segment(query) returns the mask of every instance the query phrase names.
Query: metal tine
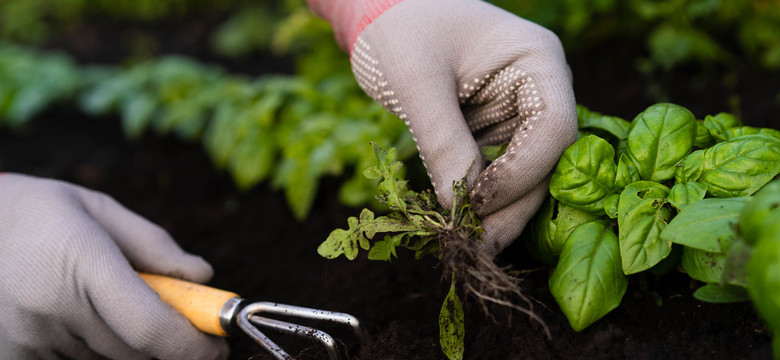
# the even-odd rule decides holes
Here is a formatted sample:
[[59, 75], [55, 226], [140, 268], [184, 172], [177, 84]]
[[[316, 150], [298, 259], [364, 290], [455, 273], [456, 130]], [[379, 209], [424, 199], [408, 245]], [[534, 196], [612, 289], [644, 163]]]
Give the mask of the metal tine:
[[242, 330], [276, 358], [279, 360], [290, 360], [294, 358], [286, 352], [252, 324], [249, 320], [251, 314], [246, 311], [247, 309], [245, 308], [240, 311], [236, 321], [238, 325]]
[[293, 359], [292, 357], [251, 324], [268, 327], [281, 332], [295, 335], [308, 337], [321, 343], [326, 348], [331, 360], [336, 360], [341, 358], [334, 339], [328, 334], [320, 330], [305, 326], [268, 318], [256, 315], [262, 313], [286, 316], [312, 320], [322, 320], [350, 326], [358, 337], [362, 340], [362, 334], [357, 318], [349, 314], [295, 306], [270, 302], [255, 302], [247, 305], [241, 310], [237, 321], [239, 326], [279, 360]]
[[250, 304], [255, 309], [254, 314], [263, 313], [279, 315], [302, 318], [302, 319], [326, 321], [351, 327], [356, 336], [362, 341], [362, 333], [358, 319], [352, 315], [346, 313], [336, 312], [290, 305], [271, 302], [258, 302]]
[[326, 348], [330, 359], [333, 360], [337, 360], [341, 359], [335, 340], [328, 334], [323, 331], [305, 326], [267, 318], [255, 315], [251, 315], [248, 320], [256, 325], [268, 327], [278, 331], [294, 335], [306, 337], [310, 338], [319, 342]]

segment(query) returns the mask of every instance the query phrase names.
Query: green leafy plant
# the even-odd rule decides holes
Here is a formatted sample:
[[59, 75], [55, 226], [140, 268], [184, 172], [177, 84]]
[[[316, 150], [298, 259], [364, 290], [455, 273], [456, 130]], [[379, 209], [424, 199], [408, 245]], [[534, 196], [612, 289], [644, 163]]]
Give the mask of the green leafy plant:
[[[351, 260], [356, 258], [360, 249], [367, 250], [369, 259], [389, 261], [396, 256], [398, 247], [414, 251], [416, 257], [431, 255], [439, 259], [444, 266], [443, 277], [449, 277], [451, 285], [440, 312], [440, 342], [443, 352], [451, 359], [461, 359], [464, 351], [464, 317], [461, 302], [456, 290], [456, 286], [477, 299], [485, 312], [489, 313], [488, 305], [492, 303], [522, 312], [544, 325], [541, 319], [533, 313], [531, 300], [523, 295], [519, 286], [520, 279], [499, 268], [481, 247], [481, 223], [471, 209], [465, 179], [453, 184], [454, 200], [451, 210], [443, 209], [431, 191], [416, 192], [408, 188], [407, 182], [401, 175], [402, 163], [397, 161], [395, 149], [385, 150], [373, 144], [377, 165], [366, 169], [363, 174], [370, 179], [379, 179], [377, 200], [391, 210], [387, 215], [377, 216], [369, 209], [363, 209], [359, 216], [348, 218], [349, 229], [335, 229], [318, 248], [318, 253], [325, 258], [333, 259], [342, 255]], [[384, 235], [382, 240], [375, 240], [378, 234]], [[517, 303], [524, 303], [527, 307], [521, 306]]]
[[[538, 258], [556, 267], [549, 280], [550, 290], [574, 329], [582, 330], [619, 305], [627, 287], [627, 276], [646, 271], [662, 273], [678, 266], [692, 278], [705, 284], [693, 294], [699, 300], [717, 302], [747, 300], [746, 260], [750, 245], [744, 244], [739, 235], [740, 213], [751, 200], [751, 196], [780, 174], [780, 131], [747, 127], [732, 115], [723, 113], [697, 120], [691, 112], [678, 105], [664, 103], [650, 106], [631, 122], [579, 108], [580, 138], [563, 153], [550, 182], [551, 197], [533, 221], [527, 245]], [[751, 264], [777, 261], [771, 256], [751, 260]], [[769, 224], [754, 224], [744, 226], [749, 235], [752, 228], [763, 228]], [[764, 271], [757, 264], [752, 271]], [[767, 205], [755, 205], [765, 211]], [[772, 281], [765, 277], [758, 281]]]
[[35, 51], [3, 43], [0, 47], [0, 124], [16, 127], [21, 126], [55, 103], [73, 106], [74, 102], [84, 112], [96, 117], [118, 117], [128, 138], [135, 139], [149, 132], [161, 135], [175, 135], [190, 141], [200, 141], [218, 168], [228, 170], [239, 188], [248, 189], [264, 181], [284, 191], [293, 212], [300, 220], [306, 217], [316, 196], [319, 180], [326, 176], [341, 177], [340, 201], [352, 207], [373, 203], [374, 183], [353, 170], [368, 167], [375, 157], [363, 148], [370, 141], [397, 148], [401, 159], [409, 157], [417, 150], [404, 124], [365, 95], [350, 75], [332, 75], [316, 81], [295, 75], [267, 75], [254, 79], [228, 74], [219, 67], [207, 65], [185, 57], [171, 56], [137, 63], [127, 67], [78, 66], [70, 57], [62, 54]]

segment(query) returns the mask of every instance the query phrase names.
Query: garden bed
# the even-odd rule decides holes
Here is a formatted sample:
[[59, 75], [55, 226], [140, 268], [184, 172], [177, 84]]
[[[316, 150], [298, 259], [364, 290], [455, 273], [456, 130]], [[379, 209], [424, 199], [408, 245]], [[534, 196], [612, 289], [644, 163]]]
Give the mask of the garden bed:
[[[0, 128], [0, 169], [65, 180], [105, 192], [134, 211], [167, 229], [186, 250], [204, 257], [216, 270], [210, 285], [235, 292], [250, 300], [269, 301], [348, 312], [360, 318], [366, 337], [361, 346], [349, 341], [351, 359], [444, 359], [438, 344], [438, 313], [449, 284], [440, 282], [441, 270], [434, 259], [415, 260], [405, 253], [391, 263], [368, 261], [362, 253], [355, 261], [322, 259], [315, 250], [333, 229], [345, 227], [348, 216], [356, 216], [360, 210], [342, 206], [337, 195], [341, 179], [325, 178], [307, 221], [296, 220], [283, 193], [263, 183], [247, 192], [238, 191], [229, 174], [217, 171], [200, 144], [147, 134], [134, 142], [126, 141], [117, 118], [91, 118], [70, 108], [52, 108], [15, 133]], [[645, 274], [630, 277], [628, 290], [619, 307], [580, 333], [573, 331], [546, 287], [551, 268], [528, 257], [520, 244], [514, 244], [497, 261], [528, 272], [523, 287], [536, 301], [535, 310], [553, 332], [549, 341], [539, 325], [517, 313], [509, 317], [498, 308], [492, 320], [466, 300], [466, 359], [771, 359], [771, 334], [750, 304], [710, 304], [693, 299], [692, 293], [701, 283], [692, 283], [686, 275], [675, 271], [660, 278]], [[591, 49], [592, 57], [580, 56], [572, 62], [577, 100], [595, 111], [629, 118], [659, 99], [649, 99], [646, 90], [652, 85], [666, 90], [667, 99], [685, 106], [698, 115], [737, 110], [746, 125], [777, 128], [780, 109], [778, 74], [746, 69], [720, 74], [718, 69], [687, 68], [655, 78], [652, 84], [629, 72], [637, 55], [637, 45], [612, 43], [608, 49]], [[303, 359], [326, 359], [324, 350], [312, 344], [269, 332], [285, 349]], [[233, 359], [272, 359], [247, 337], [230, 337]], [[63, 44], [83, 62], [115, 62], [124, 55], [80, 53], [74, 44]], [[229, 68], [253, 75], [264, 72], [244, 63]], [[186, 48], [178, 50], [195, 55], [203, 54]]]
[[[439, 268], [434, 260], [415, 261], [404, 254], [392, 263], [370, 262], [360, 256], [356, 261], [324, 260], [315, 250], [332, 229], [343, 226], [357, 210], [340, 206], [335, 192], [337, 180], [325, 181], [309, 220], [296, 222], [282, 194], [261, 186], [241, 194], [227, 175], [216, 172], [200, 146], [167, 137], [146, 136], [134, 143], [126, 142], [116, 119], [90, 119], [78, 113], [55, 109], [44, 114], [19, 133], [0, 132], [0, 167], [7, 170], [66, 180], [106, 192], [133, 210], [166, 228], [189, 251], [203, 256], [214, 266], [216, 274], [210, 285], [236, 292], [248, 299], [273, 301], [348, 312], [360, 318], [367, 337], [363, 344], [350, 349], [352, 359], [443, 359], [438, 344], [437, 315], [447, 286], [439, 282]], [[549, 269], [527, 257], [520, 246], [512, 246], [498, 260], [530, 272], [524, 284], [527, 293], [538, 301], [535, 309], [551, 329], [554, 339], [548, 341], [538, 325], [517, 313], [510, 320], [499, 310], [496, 314], [497, 322], [485, 317], [477, 306], [466, 306], [466, 358], [511, 359], [635, 358], [640, 359], [770, 359], [770, 334], [749, 303], [720, 305], [701, 302], [690, 296], [696, 287], [685, 275], [674, 272], [659, 279], [645, 275], [631, 278], [629, 288], [621, 306], [582, 332], [573, 332], [546, 288]], [[323, 350], [305, 341], [288, 340], [284, 335], [270, 334], [290, 352], [304, 358], [327, 358]], [[233, 359], [270, 359], [260, 348], [245, 337], [230, 338]]]

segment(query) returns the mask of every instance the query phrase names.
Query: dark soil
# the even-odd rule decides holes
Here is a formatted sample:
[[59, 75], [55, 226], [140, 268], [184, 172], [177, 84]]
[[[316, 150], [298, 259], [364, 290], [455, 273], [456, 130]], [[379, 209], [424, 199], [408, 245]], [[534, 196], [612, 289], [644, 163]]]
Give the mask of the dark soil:
[[[236, 292], [250, 300], [279, 302], [351, 313], [361, 319], [366, 338], [360, 346], [346, 333], [334, 330], [347, 344], [351, 359], [443, 359], [438, 343], [438, 313], [448, 285], [440, 282], [441, 269], [432, 258], [416, 262], [404, 253], [391, 263], [369, 262], [362, 256], [351, 262], [341, 258], [329, 261], [317, 256], [316, 249], [332, 229], [345, 226], [347, 217], [357, 215], [359, 210], [340, 206], [337, 196], [338, 179], [325, 179], [310, 217], [304, 222], [295, 221], [282, 194], [263, 184], [248, 192], [238, 191], [227, 174], [215, 170], [200, 145], [149, 135], [134, 143], [124, 140], [117, 118], [92, 119], [72, 110], [59, 108], [48, 111], [16, 134], [0, 128], [0, 171], [18, 172], [65, 180], [106, 192], [128, 207], [167, 229], [187, 251], [204, 256], [217, 271], [210, 285]], [[700, 302], [690, 296], [698, 285], [677, 271], [661, 277], [646, 275], [633, 276], [621, 306], [579, 334], [572, 331], [546, 287], [550, 269], [527, 257], [518, 243], [503, 253], [498, 261], [521, 270], [532, 270], [524, 283], [525, 293], [538, 301], [535, 309], [551, 329], [553, 339], [548, 341], [539, 325], [520, 314], [509, 316], [497, 308], [494, 320], [483, 315], [480, 308], [466, 301], [466, 359], [771, 359], [770, 334], [749, 303], [721, 305]], [[751, 70], [720, 74], [718, 69], [690, 69], [655, 80], [671, 101], [684, 105], [700, 116], [725, 111], [738, 111], [747, 124], [777, 128], [779, 76]], [[615, 70], [614, 63], [623, 63], [622, 69], [632, 69], [633, 52], [622, 53], [618, 44], [609, 53], [594, 49], [600, 57], [579, 56], [572, 64], [578, 101], [595, 110], [629, 119], [656, 100], [649, 96], [647, 78]], [[309, 342], [269, 332], [280, 345], [303, 359], [323, 359], [327, 356], [321, 348]], [[230, 338], [233, 359], [271, 359], [257, 345], [241, 335]]]

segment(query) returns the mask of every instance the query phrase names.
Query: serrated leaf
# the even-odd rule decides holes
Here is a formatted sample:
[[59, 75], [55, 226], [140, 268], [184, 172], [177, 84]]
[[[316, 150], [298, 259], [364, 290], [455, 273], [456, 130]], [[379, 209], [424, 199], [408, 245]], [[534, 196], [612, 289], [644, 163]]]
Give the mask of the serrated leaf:
[[575, 331], [581, 331], [619, 305], [628, 285], [628, 280], [621, 270], [620, 252], [617, 237], [604, 221], [595, 221], [578, 226], [570, 235], [565, 244], [558, 263], [549, 279], [550, 290]]
[[692, 182], [680, 183], [676, 183], [671, 189], [667, 200], [680, 211], [681, 211], [687, 206], [697, 201], [701, 200], [705, 197], [707, 188], [703, 185], [697, 182], [691, 181]]
[[[397, 218], [390, 216], [383, 216], [375, 217], [373, 212], [367, 209], [363, 209], [359, 217], [349, 217], [348, 222], [349, 226], [348, 230], [338, 229], [333, 231], [325, 241], [318, 247], [318, 253], [322, 256], [331, 259], [343, 254], [351, 261], [357, 256], [358, 251], [358, 247], [368, 250], [371, 246], [368, 240], [373, 238], [377, 233], [386, 233], [409, 232], [413, 234], [424, 232], [426, 230], [402, 218]], [[400, 238], [393, 238], [393, 240], [400, 240]], [[395, 251], [386, 248], [387, 251]]]
[[722, 253], [736, 236], [735, 227], [738, 221], [739, 215], [748, 198], [741, 197], [739, 198], [726, 198], [722, 199], [710, 198], [700, 200], [688, 206], [673, 219], [660, 235], [663, 240], [710, 252]]
[[246, 137], [239, 143], [235, 147], [231, 153], [229, 158], [228, 167], [236, 183], [240, 189], [246, 190], [263, 180], [268, 176], [274, 163], [274, 149], [271, 145], [270, 140], [261, 135]]
[[614, 149], [608, 142], [594, 135], [589, 135], [582, 138], [565, 150], [558, 163], [550, 183], [550, 193], [558, 200], [568, 205], [596, 214], [603, 214], [603, 199], [612, 193], [615, 181], [616, 167], [614, 161]]
[[130, 98], [123, 102], [121, 106], [121, 113], [122, 125], [125, 135], [132, 139], [139, 137], [152, 121], [152, 118], [157, 109], [157, 102], [155, 98], [145, 93], [141, 93], [136, 96]]
[[[399, 210], [406, 214], [406, 203], [403, 195], [407, 192], [406, 181], [397, 179], [397, 175], [403, 166], [402, 163], [395, 161], [396, 152], [394, 147], [386, 151], [376, 144], [372, 143], [377, 161], [376, 171], [381, 172], [381, 179], [378, 185], [380, 192], [386, 197], [387, 205], [391, 210]], [[373, 171], [369, 175], [375, 175]]]
[[646, 181], [640, 181], [627, 186], [621, 194], [618, 209], [619, 240], [623, 271], [627, 275], [646, 270], [654, 266], [669, 254], [671, 250], [671, 244], [661, 240], [660, 235], [671, 216], [671, 212], [665, 205], [669, 188], [657, 183]]
[[456, 292], [454, 279], [451, 284], [450, 289], [442, 305], [439, 316], [439, 329], [440, 343], [443, 353], [451, 360], [462, 360], [465, 348], [465, 329], [464, 314], [461, 302]]
[[702, 173], [699, 181], [708, 187], [708, 193], [715, 197], [733, 197], [750, 195], [770, 181], [780, 173], [780, 142], [772, 140], [760, 135], [748, 135], [719, 143], [705, 150], [702, 159]]
[[637, 116], [634, 120], [628, 135], [626, 153], [636, 165], [641, 179], [650, 181], [661, 182], [671, 179], [674, 175], [677, 165], [692, 149], [696, 133], [696, 123], [694, 115], [686, 109], [680, 106], [672, 104], [657, 104], [651, 106]]
[[397, 234], [393, 236], [386, 235], [382, 241], [375, 242], [372, 246], [368, 254], [368, 259], [371, 260], [390, 261], [392, 257], [397, 257], [396, 251], [396, 247], [400, 242], [400, 240], [403, 234]]

